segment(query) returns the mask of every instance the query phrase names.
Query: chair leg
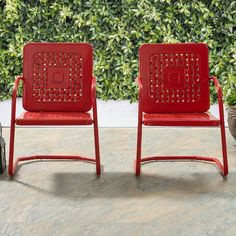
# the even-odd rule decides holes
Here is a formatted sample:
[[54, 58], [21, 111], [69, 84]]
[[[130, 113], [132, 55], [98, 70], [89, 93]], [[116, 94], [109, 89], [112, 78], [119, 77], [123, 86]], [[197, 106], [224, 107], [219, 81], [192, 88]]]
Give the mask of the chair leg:
[[95, 149], [96, 165], [96, 172], [99, 177], [101, 175], [101, 171], [100, 156], [99, 140], [98, 125], [96, 120], [94, 123], [94, 137]]
[[9, 161], [8, 172], [10, 176], [13, 176], [14, 174], [15, 169], [14, 166], [14, 149], [15, 133], [15, 123], [13, 122], [11, 122], [10, 135], [9, 153]]
[[140, 121], [138, 125], [137, 142], [137, 149], [136, 164], [136, 176], [140, 176], [141, 172], [141, 153], [142, 137], [142, 124]]
[[227, 152], [226, 138], [225, 131], [224, 122], [221, 122], [221, 137], [222, 149], [223, 163], [224, 171], [223, 175], [226, 176], [228, 175], [228, 167]]

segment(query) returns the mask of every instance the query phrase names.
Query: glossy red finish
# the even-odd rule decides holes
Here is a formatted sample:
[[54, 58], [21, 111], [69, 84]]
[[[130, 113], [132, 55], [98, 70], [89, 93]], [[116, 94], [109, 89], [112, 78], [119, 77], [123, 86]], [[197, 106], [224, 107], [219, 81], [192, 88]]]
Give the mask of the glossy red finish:
[[194, 156], [157, 156], [155, 157], [151, 157], [143, 158], [142, 157], [141, 162], [160, 161], [194, 161], [203, 161], [208, 162], [215, 163], [215, 164], [219, 169], [224, 176], [225, 170], [225, 166], [222, 165], [220, 161], [216, 158], [212, 157], [208, 157]]
[[[167, 160], [187, 160], [204, 161], [214, 163], [219, 169], [224, 176], [227, 176], [228, 170], [227, 149], [224, 122], [224, 113], [223, 106], [222, 91], [216, 77], [209, 77], [208, 72], [208, 50], [205, 44], [191, 43], [185, 44], [182, 43], [178, 44], [146, 44], [140, 47], [139, 58], [140, 63], [139, 72], [139, 76], [137, 80], [139, 91], [138, 122], [137, 149], [137, 153], [135, 165], [136, 176], [141, 175], [141, 163], [145, 162]], [[142, 125], [153, 126], [199, 126], [220, 127], [221, 133], [223, 165], [216, 157], [184, 156], [167, 156], [141, 157], [142, 133]], [[209, 91], [209, 86], [210, 80], [214, 82], [218, 97], [219, 115], [220, 119], [218, 119], [208, 112], [210, 102]]]
[[[17, 77], [13, 88], [12, 99], [11, 122], [8, 171], [10, 176], [13, 176], [19, 162], [38, 159], [44, 159], [75, 160], [88, 161], [96, 164], [96, 171], [97, 175], [101, 174], [98, 128], [97, 119], [96, 86], [96, 79], [92, 75], [92, 48], [90, 44], [84, 43], [31, 43], [24, 46], [23, 75]], [[42, 155], [38, 155], [26, 157], [18, 157], [14, 162], [14, 151], [15, 129], [15, 124], [20, 125], [94, 125], [95, 158], [76, 156]], [[19, 81], [23, 81], [23, 105], [26, 110], [21, 116], [16, 118], [16, 100]], [[92, 115], [86, 111], [92, 109]]]
[[144, 113], [143, 118], [143, 123], [144, 125], [153, 126], [219, 126], [220, 124], [220, 120], [214, 117], [212, 114], [208, 113]]
[[91, 85], [93, 73], [93, 50], [91, 45], [87, 43], [29, 43], [24, 46], [23, 55], [23, 63], [24, 87], [23, 106], [25, 110], [32, 111], [87, 111], [91, 109]]
[[91, 125], [93, 122], [91, 118], [89, 113], [71, 112], [24, 112], [21, 116], [16, 119], [16, 124], [19, 125]]
[[209, 81], [208, 52], [207, 44], [199, 43], [179, 43], [177, 44], [145, 44], [140, 47], [139, 54], [139, 76], [143, 86], [143, 111], [148, 113], [183, 112], [204, 112], [208, 110], [210, 105], [209, 92]]

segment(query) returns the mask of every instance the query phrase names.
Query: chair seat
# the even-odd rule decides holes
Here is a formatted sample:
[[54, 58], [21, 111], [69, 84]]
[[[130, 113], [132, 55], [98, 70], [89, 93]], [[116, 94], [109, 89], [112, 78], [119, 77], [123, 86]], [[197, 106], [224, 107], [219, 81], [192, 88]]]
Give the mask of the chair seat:
[[143, 124], [149, 126], [219, 126], [220, 124], [220, 120], [213, 116], [211, 113], [207, 112], [208, 113], [145, 113], [143, 116]]
[[16, 124], [19, 125], [91, 125], [93, 122], [89, 113], [71, 112], [30, 112], [26, 111], [21, 114], [17, 119], [16, 117]]

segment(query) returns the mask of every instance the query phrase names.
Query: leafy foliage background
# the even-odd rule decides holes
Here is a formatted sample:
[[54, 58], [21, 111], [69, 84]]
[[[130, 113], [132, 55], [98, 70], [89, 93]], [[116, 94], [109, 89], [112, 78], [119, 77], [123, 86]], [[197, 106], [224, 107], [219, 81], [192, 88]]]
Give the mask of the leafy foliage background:
[[22, 73], [22, 46], [30, 41], [71, 42], [90, 42], [94, 45], [95, 74], [98, 80], [98, 96], [103, 99], [129, 99], [133, 102], [137, 96], [137, 89], [134, 81], [138, 71], [138, 49], [141, 44], [151, 42], [204, 42], [208, 44], [210, 49], [210, 73], [218, 76], [222, 85], [226, 88], [229, 86], [228, 78], [235, 78], [236, 56], [236, 37], [235, 33], [236, 27], [236, 1], [230, 0], [145, 0], [42, 0], [35, 1], [24, 0], [1, 0], [0, 5], [0, 100], [9, 98], [15, 76]]

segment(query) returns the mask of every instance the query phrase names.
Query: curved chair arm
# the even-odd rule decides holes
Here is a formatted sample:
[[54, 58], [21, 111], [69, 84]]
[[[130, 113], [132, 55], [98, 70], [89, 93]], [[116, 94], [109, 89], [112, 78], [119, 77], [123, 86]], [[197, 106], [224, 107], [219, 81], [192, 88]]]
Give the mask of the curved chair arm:
[[24, 81], [24, 80], [23, 76], [16, 76], [13, 88], [12, 95], [12, 102], [11, 117], [11, 122], [15, 122], [16, 105], [17, 92], [20, 80]]
[[222, 93], [223, 95], [221, 87], [216, 77], [215, 76], [211, 76], [213, 77], [210, 77], [210, 80], [214, 82], [215, 89], [217, 93], [218, 101], [219, 113], [221, 122], [224, 122], [224, 115], [223, 102]]
[[91, 91], [91, 95], [92, 107], [96, 101], [96, 77], [93, 76], [92, 78]]
[[215, 89], [217, 93], [218, 97], [218, 99], [221, 99], [221, 103], [223, 101], [222, 98], [222, 90], [220, 85], [216, 77], [215, 76], [211, 76], [213, 77], [210, 77], [210, 81], [211, 79], [214, 83]]
[[138, 122], [140, 126], [142, 123], [142, 112], [143, 114], [142, 108], [142, 104], [143, 90], [143, 86], [141, 80], [141, 79], [142, 78], [138, 77], [137, 76], [136, 81], [138, 85], [138, 91], [139, 89], [138, 94], [139, 94], [138, 103]]
[[93, 112], [93, 121], [96, 125], [97, 121], [97, 108], [96, 93], [96, 77], [93, 76], [92, 80], [91, 91], [92, 106]]
[[141, 80], [140, 76], [139, 78], [138, 76], [135, 81], [137, 82], [138, 86], [139, 93], [139, 97], [140, 99], [143, 95], [143, 86]]

